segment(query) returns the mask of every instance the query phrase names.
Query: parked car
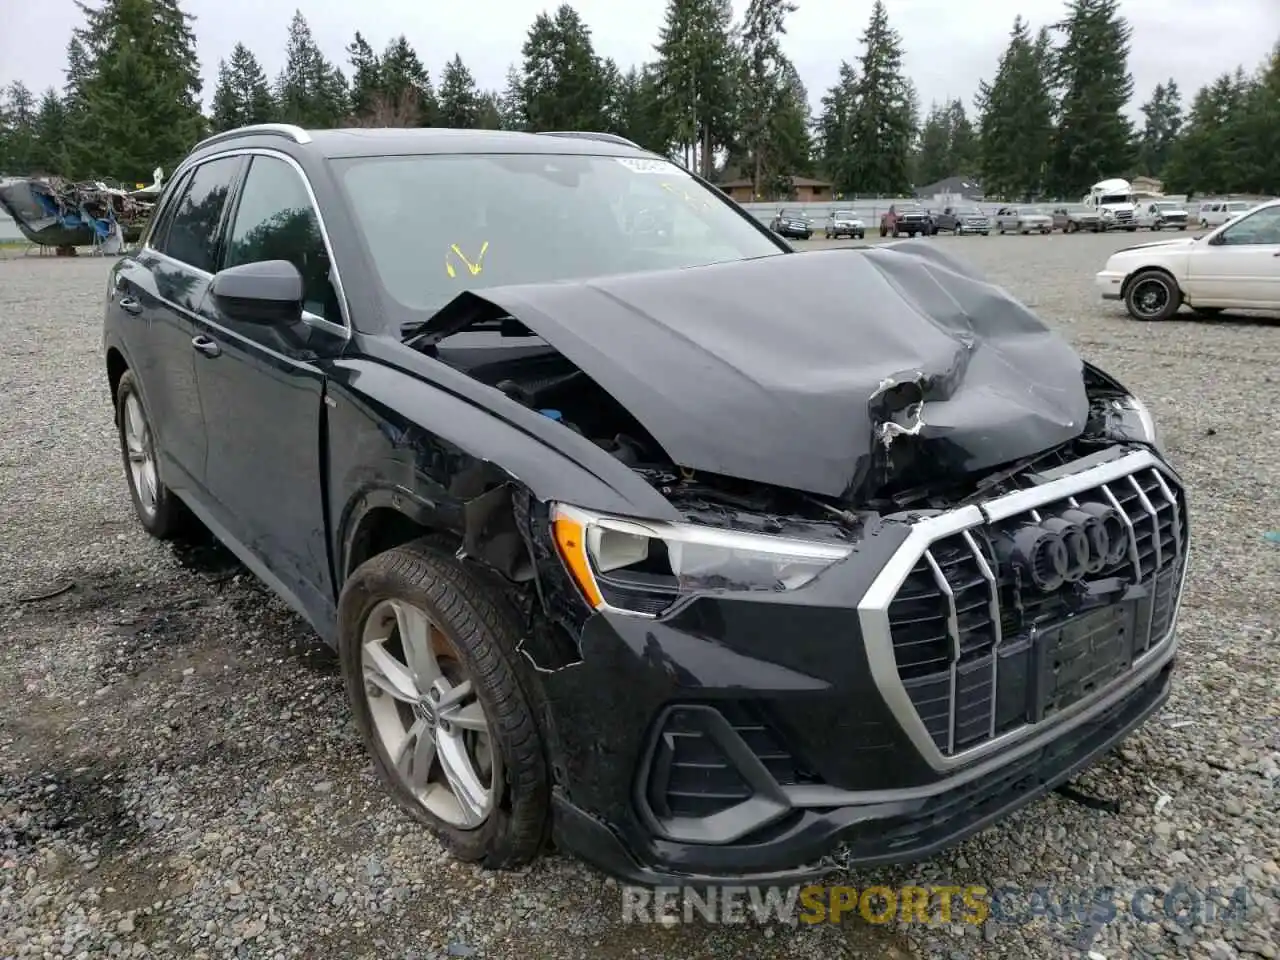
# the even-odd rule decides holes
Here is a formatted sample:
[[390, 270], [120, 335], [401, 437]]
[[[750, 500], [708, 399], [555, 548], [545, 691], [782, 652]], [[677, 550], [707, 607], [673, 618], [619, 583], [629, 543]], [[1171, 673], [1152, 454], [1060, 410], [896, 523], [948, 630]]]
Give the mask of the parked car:
[[880, 236], [900, 237], [904, 234], [911, 237], [932, 235], [932, 223], [926, 210], [919, 204], [907, 202], [893, 204], [881, 218]]
[[1144, 201], [1139, 205], [1138, 216], [1139, 225], [1157, 231], [1167, 228], [1181, 230], [1186, 230], [1189, 217], [1188, 213], [1181, 204], [1171, 201]]
[[[707, 182], [617, 137], [449, 130], [315, 131], [265, 124], [203, 140], [176, 170], [136, 251], [113, 263], [106, 292], [103, 357], [128, 493], [141, 527], [162, 540], [185, 536], [201, 522], [334, 648], [357, 730], [388, 793], [456, 857], [498, 869], [530, 862], [550, 842], [631, 883], [791, 883], [841, 867], [919, 859], [984, 828], [1083, 771], [1157, 711], [1169, 694], [1188, 545], [1186, 497], [1143, 405], [1013, 297], [1003, 293], [933, 243], [798, 253]], [[614, 213], [628, 203], [674, 225], [674, 238], [628, 228]], [[796, 324], [796, 290], [815, 308]], [[322, 777], [304, 756], [291, 775]]]
[[865, 238], [865, 223], [850, 210], [835, 210], [828, 216], [825, 228], [825, 238], [834, 239], [845, 236], [857, 239]]
[[1063, 206], [1052, 210], [1051, 221], [1051, 230], [1061, 229], [1065, 234], [1085, 230], [1092, 232], [1100, 232], [1105, 230], [1098, 213], [1091, 209], [1075, 210], [1069, 210]]
[[799, 210], [783, 208], [779, 210], [775, 215], [770, 227], [775, 233], [788, 238], [808, 240], [812, 236], [813, 229], [811, 221]]
[[1198, 216], [1200, 228], [1206, 228], [1220, 226], [1237, 216], [1253, 208], [1254, 204], [1247, 201], [1211, 201], [1200, 205]]
[[990, 219], [977, 205], [960, 205], [945, 207], [935, 218], [936, 232], [949, 232], [955, 235], [973, 234], [988, 235], [991, 226]]
[[1053, 230], [1053, 221], [1051, 217], [1040, 213], [1030, 207], [1002, 207], [996, 212], [995, 225], [1000, 234], [1012, 231], [1022, 234], [1037, 232], [1048, 235]]
[[1095, 279], [1103, 299], [1123, 301], [1130, 315], [1136, 320], [1164, 320], [1173, 316], [1184, 303], [1203, 315], [1214, 315], [1229, 308], [1280, 312], [1280, 199], [1261, 205], [1202, 236], [1149, 243], [1114, 253]]

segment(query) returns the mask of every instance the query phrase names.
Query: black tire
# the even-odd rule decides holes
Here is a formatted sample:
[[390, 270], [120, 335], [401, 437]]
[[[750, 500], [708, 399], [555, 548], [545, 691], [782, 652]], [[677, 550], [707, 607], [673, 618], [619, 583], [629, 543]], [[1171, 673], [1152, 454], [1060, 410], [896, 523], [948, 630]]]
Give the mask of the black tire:
[[[493, 869], [513, 869], [534, 860], [549, 838], [550, 786], [544, 747], [531, 700], [521, 682], [518, 647], [522, 634], [517, 616], [496, 585], [466, 571], [445, 547], [422, 539], [376, 555], [356, 569], [343, 587], [338, 610], [340, 663], [355, 722], [380, 778], [402, 809], [428, 828], [454, 857]], [[361, 662], [362, 635], [367, 619], [377, 605], [388, 599], [399, 599], [426, 611], [456, 652], [486, 714], [505, 777], [491, 813], [478, 827], [467, 829], [454, 826], [434, 816], [420, 804], [394, 771], [373, 725]]]
[[1187, 227], [1184, 223], [1177, 228], [1181, 231], [1186, 231]]
[[[1168, 274], [1160, 270], [1144, 270], [1136, 275], [1126, 284], [1124, 298], [1125, 305], [1131, 317], [1137, 320], [1146, 322], [1167, 320], [1175, 314], [1181, 305], [1182, 296], [1175, 280]], [[1152, 296], [1152, 301], [1150, 306], [1138, 298]], [[1162, 286], [1163, 294], [1157, 292]]]
[[[147, 533], [159, 540], [173, 540], [193, 531], [196, 525], [194, 518], [184, 504], [159, 478], [159, 462], [150, 420], [133, 372], [127, 369], [118, 383], [115, 396], [115, 419], [125, 476], [136, 517]], [[126, 411], [131, 402], [135, 403], [145, 425], [144, 449], [150, 460], [155, 477], [154, 507], [149, 509], [135, 481], [125, 426]]]

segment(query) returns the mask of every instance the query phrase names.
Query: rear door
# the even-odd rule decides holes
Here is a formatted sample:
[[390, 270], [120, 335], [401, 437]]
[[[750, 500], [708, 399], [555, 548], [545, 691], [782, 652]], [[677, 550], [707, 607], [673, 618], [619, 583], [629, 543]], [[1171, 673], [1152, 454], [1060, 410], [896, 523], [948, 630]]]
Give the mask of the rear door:
[[198, 493], [202, 487], [206, 453], [206, 440], [191, 343], [196, 331], [197, 311], [211, 278], [219, 254], [218, 243], [227, 197], [243, 162], [242, 157], [230, 156], [205, 161], [187, 172], [171, 207], [165, 211], [155, 233], [127, 267], [118, 274], [116, 297], [121, 308], [146, 320], [148, 349], [136, 359], [153, 430], [157, 438], [165, 484]]
[[317, 630], [333, 618], [334, 582], [329, 560], [323, 478], [321, 474], [325, 362], [341, 353], [349, 338], [335, 270], [319, 216], [301, 168], [284, 155], [258, 151], [252, 157], [229, 222], [220, 268], [268, 260], [286, 260], [296, 265], [304, 278], [304, 320], [289, 328], [248, 323], [225, 315], [211, 297], [206, 299], [199, 331], [213, 344], [197, 359], [198, 385], [209, 439], [207, 482], [220, 523], [261, 562]]

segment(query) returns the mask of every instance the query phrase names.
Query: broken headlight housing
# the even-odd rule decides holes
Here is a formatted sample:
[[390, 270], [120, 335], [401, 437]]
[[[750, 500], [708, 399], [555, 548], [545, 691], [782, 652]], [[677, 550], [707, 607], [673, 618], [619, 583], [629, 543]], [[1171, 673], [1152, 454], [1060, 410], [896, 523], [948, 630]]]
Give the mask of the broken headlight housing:
[[1135, 396], [1129, 395], [1108, 400], [1105, 412], [1106, 431], [1108, 436], [1116, 440], [1123, 441], [1142, 442], [1160, 451], [1159, 437], [1154, 419], [1145, 403]]
[[553, 504], [551, 518], [557, 549], [568, 571], [591, 608], [654, 618], [684, 596], [707, 592], [786, 591], [799, 589], [850, 554], [852, 546], [732, 531], [691, 524], [629, 519], [599, 514], [563, 504]]

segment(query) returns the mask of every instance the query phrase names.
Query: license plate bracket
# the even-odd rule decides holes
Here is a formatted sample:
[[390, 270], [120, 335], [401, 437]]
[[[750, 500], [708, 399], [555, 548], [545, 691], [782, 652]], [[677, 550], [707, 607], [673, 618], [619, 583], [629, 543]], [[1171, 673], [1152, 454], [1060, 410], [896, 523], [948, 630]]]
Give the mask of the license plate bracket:
[[1033, 627], [1031, 634], [1031, 722], [1042, 721], [1086, 698], [1129, 670], [1133, 665], [1137, 628], [1137, 603], [1124, 601], [1071, 617], [1047, 627]]

